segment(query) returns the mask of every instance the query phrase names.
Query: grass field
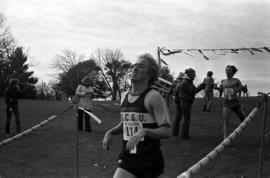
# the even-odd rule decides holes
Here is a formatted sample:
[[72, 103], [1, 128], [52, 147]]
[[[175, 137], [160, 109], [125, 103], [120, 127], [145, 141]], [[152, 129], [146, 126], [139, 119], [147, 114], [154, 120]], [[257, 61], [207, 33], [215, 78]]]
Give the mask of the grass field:
[[[26, 136], [7, 145], [0, 147], [0, 178], [53, 178], [76, 177], [76, 127], [75, 110], [73, 108], [68, 112], [61, 115], [44, 127], [37, 130]], [[191, 132], [191, 141], [183, 141], [180, 139], [170, 139], [162, 141], [162, 148], [165, 160], [165, 171], [161, 178], [174, 178], [197, 162], [219, 144], [222, 140], [222, 103], [220, 99], [216, 99], [214, 103], [213, 112], [202, 112], [203, 103], [203, 99], [197, 99], [193, 105], [192, 111]], [[117, 158], [121, 145], [121, 136], [114, 136], [112, 149], [105, 153], [102, 149], [102, 140], [104, 132], [119, 122], [119, 109], [117, 105], [112, 105], [101, 102], [95, 102], [96, 106], [94, 112], [104, 122], [99, 126], [95, 121], [91, 121], [93, 132], [89, 133], [81, 131], [79, 133], [78, 147], [79, 159], [78, 165], [80, 178], [108, 178], [112, 176], [116, 168]], [[258, 171], [259, 158], [260, 138], [262, 126], [262, 118], [263, 106], [254, 118], [250, 123], [248, 127], [213, 161], [194, 177], [230, 177], [234, 178], [241, 177], [257, 177]], [[25, 130], [62, 111], [70, 105], [67, 101], [60, 101], [20, 100], [20, 109], [22, 130]], [[267, 134], [265, 142], [263, 164], [263, 177], [270, 177], [270, 122], [269, 118], [270, 114], [270, 106], [268, 103], [268, 109]], [[4, 134], [5, 116], [5, 105], [2, 97], [0, 100], [0, 141], [9, 138]], [[241, 99], [245, 107], [248, 112], [252, 110], [258, 100], [259, 99], [255, 97]], [[230, 131], [234, 130], [241, 121], [233, 115], [230, 126]], [[14, 119], [12, 119], [11, 127], [13, 132], [15, 131]], [[171, 108], [171, 120], [174, 116], [174, 110]]]

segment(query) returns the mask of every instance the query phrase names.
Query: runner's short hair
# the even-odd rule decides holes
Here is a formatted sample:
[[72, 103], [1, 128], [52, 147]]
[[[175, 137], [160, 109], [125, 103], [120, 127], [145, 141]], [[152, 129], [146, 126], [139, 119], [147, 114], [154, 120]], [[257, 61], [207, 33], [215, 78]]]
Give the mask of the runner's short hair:
[[207, 76], [211, 77], [213, 74], [213, 72], [212, 71], [208, 71], [207, 74]]
[[227, 64], [226, 69], [229, 68], [231, 68], [234, 75], [238, 70], [234, 65], [228, 65]]

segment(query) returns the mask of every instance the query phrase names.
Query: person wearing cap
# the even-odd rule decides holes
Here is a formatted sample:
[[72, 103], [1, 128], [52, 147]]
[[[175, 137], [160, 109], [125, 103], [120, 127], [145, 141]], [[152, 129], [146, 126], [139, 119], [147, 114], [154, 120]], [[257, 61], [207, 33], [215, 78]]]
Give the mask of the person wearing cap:
[[173, 124], [172, 132], [173, 136], [178, 136], [179, 134], [179, 130], [180, 124], [182, 117], [182, 112], [180, 96], [180, 87], [179, 87], [182, 80], [185, 75], [183, 72], [180, 72], [174, 83], [174, 95], [175, 107], [176, 105], [175, 110], [175, 118]]
[[10, 78], [9, 84], [5, 92], [5, 100], [7, 108], [6, 109], [6, 114], [7, 116], [5, 128], [5, 132], [6, 134], [10, 134], [10, 124], [12, 113], [14, 114], [16, 126], [16, 132], [19, 133], [21, 132], [21, 128], [19, 110], [18, 100], [19, 96], [19, 90], [18, 79], [14, 78], [12, 78], [11, 80]]
[[205, 97], [205, 104], [203, 108], [203, 112], [204, 111], [210, 112], [211, 110], [213, 100], [214, 96], [213, 94], [214, 84], [214, 79], [212, 77], [213, 73], [212, 71], [208, 71], [207, 73], [207, 77], [204, 78], [203, 83], [205, 83], [206, 86], [205, 86], [204, 90], [205, 94], [204, 99]]
[[183, 140], [189, 140], [191, 139], [189, 134], [191, 115], [191, 109], [195, 98], [195, 94], [202, 90], [205, 86], [204, 82], [197, 87], [194, 86], [193, 81], [195, 79], [196, 73], [194, 69], [190, 68], [189, 68], [185, 70], [185, 76], [181, 82], [180, 85], [180, 93], [181, 105], [183, 113], [183, 122], [181, 128], [181, 136]]
[[227, 130], [232, 111], [233, 112], [238, 116], [241, 122], [245, 120], [245, 115], [242, 108], [239, 100], [237, 94], [241, 89], [242, 83], [241, 85], [241, 81], [237, 78], [233, 77], [238, 70], [234, 65], [227, 65], [225, 70], [227, 78], [222, 80], [221, 83], [220, 88], [222, 89], [224, 98], [223, 101], [223, 120], [224, 118], [223, 127], [223, 139], [226, 139], [228, 134]]
[[92, 81], [90, 76], [86, 76], [81, 80], [81, 84], [79, 84], [76, 90], [75, 94], [78, 98], [78, 102], [77, 104], [78, 110], [77, 108], [78, 118], [78, 130], [83, 130], [83, 119], [85, 123], [85, 131], [90, 132], [92, 131], [91, 127], [90, 116], [80, 109], [78, 108], [80, 107], [90, 112], [92, 112], [93, 109], [92, 98], [94, 94], [94, 91]]

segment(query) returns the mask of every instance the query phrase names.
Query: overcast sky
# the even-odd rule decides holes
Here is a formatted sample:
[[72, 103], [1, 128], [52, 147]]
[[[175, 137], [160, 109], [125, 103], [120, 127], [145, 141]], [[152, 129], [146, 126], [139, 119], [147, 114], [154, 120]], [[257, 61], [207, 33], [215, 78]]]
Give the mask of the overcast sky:
[[[149, 51], [155, 58], [157, 46], [176, 49], [181, 48], [233, 48], [270, 46], [270, 0], [190, 0], [186, 1], [172, 0], [76, 0], [0, 0], [0, 10], [7, 19], [7, 25], [11, 26], [12, 34], [25, 49], [29, 49], [28, 54], [32, 57], [30, 62], [35, 63], [35, 67], [30, 68], [40, 80], [48, 81], [53, 78], [49, 75], [57, 72], [50, 68], [51, 62], [56, 54], [61, 54], [64, 49], [70, 49], [82, 54], [89, 56], [98, 48], [120, 49], [126, 58], [134, 62], [138, 55]], [[270, 91], [270, 53], [266, 52], [252, 56], [247, 51], [239, 54], [218, 55], [213, 53], [208, 53], [209, 61], [207, 61], [198, 54], [193, 54], [193, 57], [183, 54], [177, 54], [169, 56], [162, 56], [175, 76], [180, 72], [189, 67], [195, 68], [197, 75], [197, 80], [202, 81], [208, 70], [212, 70], [217, 83], [225, 76], [225, 66], [229, 64], [236, 65], [239, 70], [235, 77], [237, 77], [249, 86], [250, 93], [255, 96], [258, 91]]]

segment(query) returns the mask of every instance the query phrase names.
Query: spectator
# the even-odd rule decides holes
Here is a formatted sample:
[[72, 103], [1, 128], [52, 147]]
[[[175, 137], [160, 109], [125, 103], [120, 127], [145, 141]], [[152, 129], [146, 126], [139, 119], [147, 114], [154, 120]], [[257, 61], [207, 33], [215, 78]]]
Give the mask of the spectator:
[[180, 95], [180, 87], [179, 87], [182, 80], [185, 75], [183, 72], [180, 72], [175, 82], [174, 89], [175, 87], [174, 92], [174, 99], [176, 108], [175, 109], [175, 120], [174, 118], [172, 133], [173, 131], [173, 136], [178, 136], [179, 134], [179, 127], [182, 117], [182, 111]]
[[78, 116], [78, 130], [83, 130], [83, 119], [85, 122], [85, 131], [90, 132], [92, 131], [91, 127], [90, 116], [80, 109], [78, 108], [80, 107], [90, 112], [92, 112], [93, 108], [92, 99], [94, 92], [93, 86], [92, 82], [91, 77], [87, 76], [81, 80], [81, 84], [79, 84], [76, 90], [75, 96], [79, 97], [78, 98], [78, 105], [77, 103], [78, 109], [77, 108]]
[[243, 96], [245, 97], [248, 97], [248, 88], [246, 83], [243, 87], [242, 85]]
[[189, 140], [191, 139], [189, 133], [190, 124], [191, 114], [191, 108], [194, 101], [195, 95], [197, 93], [202, 90], [205, 86], [205, 84], [204, 83], [200, 84], [197, 88], [194, 86], [193, 81], [195, 78], [196, 74], [194, 69], [190, 68], [188, 69], [186, 69], [185, 72], [186, 76], [183, 79], [180, 84], [180, 91], [181, 105], [183, 113], [183, 122], [181, 128], [181, 136], [183, 140]]
[[121, 102], [120, 110], [121, 122], [113, 128], [107, 131], [103, 140], [103, 147], [106, 151], [108, 149], [111, 138], [113, 134], [123, 133], [123, 141], [122, 150], [119, 156], [118, 166], [113, 177], [116, 178], [131, 178], [140, 177], [155, 178], [162, 174], [164, 166], [164, 162], [160, 147], [160, 139], [170, 138], [171, 133], [168, 108], [164, 99], [159, 92], [149, 87], [153, 84], [153, 82], [157, 80], [159, 67], [153, 57], [150, 54], [140, 55], [132, 70], [131, 80], [132, 86], [131, 91], [126, 94]]
[[5, 131], [6, 134], [10, 134], [10, 124], [12, 113], [14, 114], [15, 118], [16, 128], [16, 132], [19, 133], [21, 132], [20, 118], [19, 111], [18, 100], [19, 94], [19, 90], [18, 79], [14, 78], [12, 78], [11, 80], [10, 78], [9, 84], [6, 90], [5, 95], [5, 100], [7, 108], [6, 109], [7, 118], [6, 122]]
[[214, 79], [212, 78], [213, 72], [211, 71], [209, 71], [207, 72], [207, 76], [208, 77], [204, 78], [203, 82], [205, 85], [204, 91], [205, 93], [205, 104], [203, 110], [204, 111], [210, 112], [211, 110], [213, 100], [214, 96], [213, 92], [214, 86]]

